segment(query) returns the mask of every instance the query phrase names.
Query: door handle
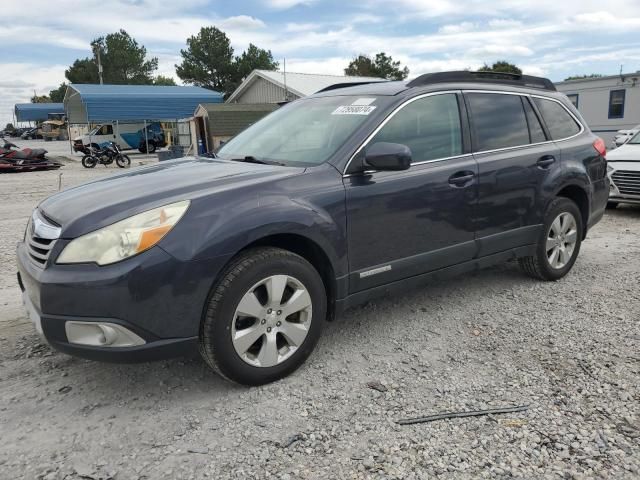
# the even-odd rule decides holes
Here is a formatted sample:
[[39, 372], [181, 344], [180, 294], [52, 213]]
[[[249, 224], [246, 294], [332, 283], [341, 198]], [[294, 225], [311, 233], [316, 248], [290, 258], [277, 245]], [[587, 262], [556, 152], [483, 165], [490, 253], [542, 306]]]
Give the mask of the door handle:
[[550, 167], [555, 161], [555, 157], [552, 155], [546, 155], [537, 160], [537, 166], [542, 169], [546, 169]]
[[466, 186], [472, 182], [475, 176], [475, 173], [470, 171], [461, 171], [452, 175], [448, 180], [450, 185], [458, 188]]

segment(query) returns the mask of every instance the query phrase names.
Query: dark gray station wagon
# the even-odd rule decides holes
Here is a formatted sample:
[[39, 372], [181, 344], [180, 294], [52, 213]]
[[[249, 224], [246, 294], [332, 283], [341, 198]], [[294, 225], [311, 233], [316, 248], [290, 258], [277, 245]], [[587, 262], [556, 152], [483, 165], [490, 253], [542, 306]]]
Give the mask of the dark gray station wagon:
[[198, 349], [210, 367], [231, 380], [252, 385], [269, 382], [291, 373], [310, 355], [320, 336], [324, 322], [346, 308], [385, 293], [420, 285], [432, 278], [464, 272], [516, 258], [525, 272], [542, 280], [559, 280], [572, 268], [587, 232], [603, 215], [609, 191], [604, 143], [592, 134], [570, 102], [546, 79], [516, 75], [451, 72], [425, 75], [408, 82], [382, 82], [324, 91], [282, 107], [229, 141], [214, 158], [187, 158], [138, 169], [56, 193], [38, 206], [17, 249], [20, 283], [31, 318], [50, 345], [64, 352], [92, 359], [124, 362], [164, 358]]

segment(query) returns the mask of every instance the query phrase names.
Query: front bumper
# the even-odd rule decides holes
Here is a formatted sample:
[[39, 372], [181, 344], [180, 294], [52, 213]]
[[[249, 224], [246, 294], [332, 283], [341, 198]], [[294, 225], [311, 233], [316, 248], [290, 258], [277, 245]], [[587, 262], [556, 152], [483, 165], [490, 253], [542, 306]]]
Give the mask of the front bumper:
[[[222, 258], [199, 262], [182, 262], [157, 247], [120, 263], [104, 267], [93, 265], [65, 265], [47, 264], [44, 269], [31, 260], [24, 244], [19, 244], [17, 251], [18, 279], [29, 315], [48, 343], [60, 351], [88, 359], [123, 363], [155, 360], [177, 356], [197, 351], [199, 326], [208, 294], [217, 272], [224, 263]], [[69, 322], [88, 324], [110, 324], [122, 327], [144, 340], [143, 344], [132, 346], [103, 346], [78, 344], [69, 341], [66, 328]], [[58, 245], [53, 249], [59, 251], [63, 246]]]

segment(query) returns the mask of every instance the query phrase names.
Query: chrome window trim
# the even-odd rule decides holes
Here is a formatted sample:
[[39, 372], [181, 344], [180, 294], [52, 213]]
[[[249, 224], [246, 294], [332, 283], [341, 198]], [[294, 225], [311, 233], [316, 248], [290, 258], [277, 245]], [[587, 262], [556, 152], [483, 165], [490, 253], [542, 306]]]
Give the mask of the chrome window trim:
[[566, 141], [574, 138], [582, 134], [586, 130], [582, 122], [560, 101], [554, 98], [542, 95], [517, 92], [512, 92], [497, 90], [484, 90], [473, 89], [469, 90], [447, 90], [422, 94], [411, 98], [394, 109], [383, 121], [361, 144], [349, 159], [343, 171], [343, 178], [364, 173], [369, 174], [377, 172], [377, 170], [369, 170], [362, 172], [347, 174], [345, 173], [353, 159], [386, 124], [394, 116], [406, 106], [413, 102], [426, 97], [443, 94], [468, 93], [485, 93], [492, 94], [513, 95], [531, 98], [539, 98], [552, 101], [558, 103], [574, 120], [580, 126], [580, 131], [572, 136], [556, 140], [547, 140], [543, 142], [530, 143], [521, 145], [490, 150], [474, 151], [470, 153], [412, 163], [411, 166], [443, 161], [475, 155], [506, 151]]
[[[431, 92], [415, 96], [409, 99], [395, 108], [361, 144], [351, 156], [348, 161], [343, 171], [343, 177], [354, 175], [356, 173], [348, 174], [346, 173], [350, 164], [355, 157], [384, 126], [401, 110], [408, 105], [420, 99], [436, 95], [451, 94], [456, 94], [461, 92], [461, 90], [446, 90], [435, 92]], [[422, 162], [411, 163], [411, 166], [436, 161], [442, 161], [451, 158], [458, 158], [456, 157], [451, 157], [421, 161]], [[378, 170], [370, 170], [363, 172], [357, 172], [357, 174], [366, 173], [372, 173]], [[461, 154], [465, 156], [470, 154]]]
[[542, 142], [531, 143], [520, 145], [489, 150], [474, 151], [473, 154], [478, 155], [490, 153], [506, 151], [548, 144], [565, 141], [576, 137], [584, 133], [585, 128], [581, 121], [560, 101], [554, 98], [542, 95], [516, 92], [508, 92], [496, 90], [463, 90], [463, 93], [483, 93], [509, 95], [514, 95], [531, 98], [539, 98], [552, 101], [559, 104], [574, 120], [578, 124], [580, 128], [579, 132], [571, 136], [556, 140], [549, 140]]

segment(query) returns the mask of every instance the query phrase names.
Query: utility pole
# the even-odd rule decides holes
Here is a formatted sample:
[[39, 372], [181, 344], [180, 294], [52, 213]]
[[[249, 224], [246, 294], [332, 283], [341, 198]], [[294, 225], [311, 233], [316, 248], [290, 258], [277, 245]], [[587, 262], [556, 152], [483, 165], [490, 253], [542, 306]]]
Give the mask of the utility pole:
[[285, 102], [288, 102], [289, 100], [289, 93], [287, 88], [286, 73], [286, 58], [284, 58], [283, 61], [283, 74], [284, 82], [285, 98]]
[[100, 50], [101, 44], [96, 44], [94, 47], [94, 53], [96, 54], [97, 60], [99, 79], [100, 85], [103, 85], [103, 71], [101, 61]]

